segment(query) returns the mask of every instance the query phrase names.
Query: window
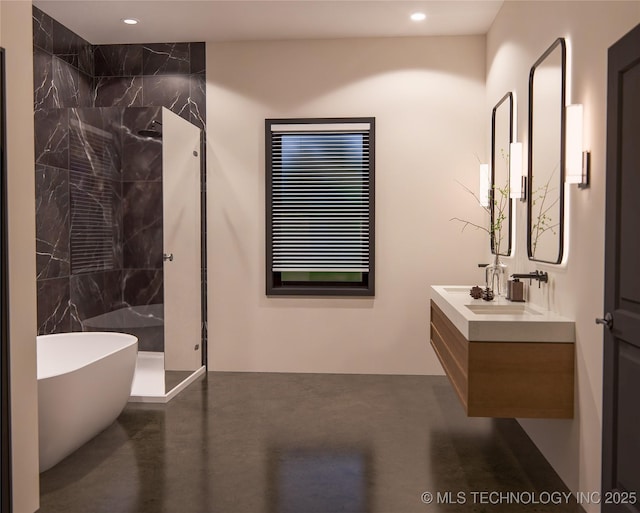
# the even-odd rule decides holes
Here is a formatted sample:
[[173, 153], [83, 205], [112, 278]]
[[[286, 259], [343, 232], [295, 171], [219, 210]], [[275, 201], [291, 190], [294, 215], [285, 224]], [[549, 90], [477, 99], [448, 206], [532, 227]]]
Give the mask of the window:
[[374, 153], [375, 118], [339, 118], [335, 119], [266, 119], [266, 257], [267, 295], [339, 295], [374, 296]]

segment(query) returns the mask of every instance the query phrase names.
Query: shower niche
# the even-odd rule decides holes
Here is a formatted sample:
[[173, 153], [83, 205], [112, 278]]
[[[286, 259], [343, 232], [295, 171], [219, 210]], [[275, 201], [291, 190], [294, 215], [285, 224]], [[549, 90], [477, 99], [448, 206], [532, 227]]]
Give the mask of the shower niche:
[[69, 187], [69, 247], [71, 328], [75, 331], [113, 331], [133, 334], [139, 338], [139, 353], [131, 400], [146, 402], [166, 402], [205, 371], [202, 355], [201, 280], [201, 130], [164, 107], [94, 108], [60, 109], [59, 115], [69, 119], [58, 119], [57, 126], [68, 123]]

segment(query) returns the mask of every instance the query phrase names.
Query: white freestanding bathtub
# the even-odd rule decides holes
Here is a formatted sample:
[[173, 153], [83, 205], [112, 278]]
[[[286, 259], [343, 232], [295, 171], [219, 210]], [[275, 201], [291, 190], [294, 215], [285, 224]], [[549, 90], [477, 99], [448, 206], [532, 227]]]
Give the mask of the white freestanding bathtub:
[[88, 441], [111, 424], [122, 411], [130, 395], [137, 354], [137, 337], [128, 334], [95, 332], [80, 332], [37, 336], [37, 364], [40, 472], [47, 470]]

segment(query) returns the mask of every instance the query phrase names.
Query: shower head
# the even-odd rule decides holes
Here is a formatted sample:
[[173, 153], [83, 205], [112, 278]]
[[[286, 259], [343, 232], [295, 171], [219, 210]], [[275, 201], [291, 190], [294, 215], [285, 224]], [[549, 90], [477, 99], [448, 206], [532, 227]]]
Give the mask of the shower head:
[[162, 123], [154, 119], [146, 128], [138, 131], [138, 135], [145, 137], [158, 138], [162, 138], [162, 133], [161, 131]]

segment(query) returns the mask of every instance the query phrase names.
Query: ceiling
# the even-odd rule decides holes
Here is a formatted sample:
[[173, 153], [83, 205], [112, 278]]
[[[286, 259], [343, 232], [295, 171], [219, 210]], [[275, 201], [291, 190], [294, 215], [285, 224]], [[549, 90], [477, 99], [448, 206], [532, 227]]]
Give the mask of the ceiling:
[[[310, 39], [486, 34], [502, 4], [503, 0], [455, 0], [433, 1], [375, 0], [125, 0], [34, 0], [36, 6], [93, 44], [205, 41], [210, 42], [252, 40]], [[408, 16], [415, 11], [423, 11], [428, 18], [421, 22], [412, 22]], [[122, 18], [137, 18], [141, 23], [132, 27], [121, 22]]]

